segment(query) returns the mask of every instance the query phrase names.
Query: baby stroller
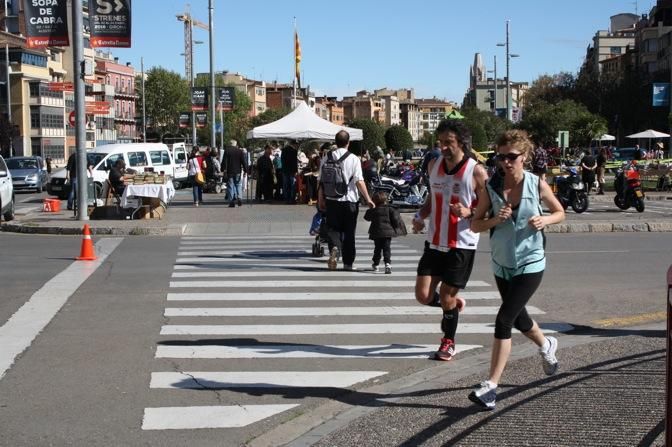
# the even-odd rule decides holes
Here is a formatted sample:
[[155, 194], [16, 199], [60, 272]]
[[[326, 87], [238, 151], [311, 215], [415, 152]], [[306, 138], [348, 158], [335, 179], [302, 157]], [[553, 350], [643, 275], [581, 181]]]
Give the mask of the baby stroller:
[[325, 244], [328, 244], [326, 222], [326, 213], [321, 212], [318, 210], [316, 214], [313, 216], [309, 233], [311, 236], [315, 236], [315, 239], [312, 245], [312, 255], [316, 257], [322, 257], [325, 253]]

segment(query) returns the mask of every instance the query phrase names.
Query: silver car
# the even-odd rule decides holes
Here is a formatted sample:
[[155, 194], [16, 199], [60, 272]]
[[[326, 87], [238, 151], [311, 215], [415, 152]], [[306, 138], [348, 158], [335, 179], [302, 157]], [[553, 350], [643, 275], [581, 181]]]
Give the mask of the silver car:
[[13, 157], [5, 160], [8, 167], [11, 173], [14, 190], [16, 191], [20, 190], [33, 189], [41, 193], [48, 183], [48, 176], [45, 165], [42, 158], [38, 156], [31, 156], [29, 157]]

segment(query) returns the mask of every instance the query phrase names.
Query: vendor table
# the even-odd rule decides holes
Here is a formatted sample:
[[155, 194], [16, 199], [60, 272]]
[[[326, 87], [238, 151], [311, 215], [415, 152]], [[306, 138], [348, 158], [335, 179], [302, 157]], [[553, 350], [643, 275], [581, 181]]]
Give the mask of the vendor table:
[[131, 215], [133, 219], [139, 216], [141, 218], [162, 217], [166, 208], [176, 193], [171, 180], [164, 184], [127, 185], [121, 198], [120, 205], [123, 209], [129, 207], [129, 198], [134, 197], [139, 198], [140, 202]]

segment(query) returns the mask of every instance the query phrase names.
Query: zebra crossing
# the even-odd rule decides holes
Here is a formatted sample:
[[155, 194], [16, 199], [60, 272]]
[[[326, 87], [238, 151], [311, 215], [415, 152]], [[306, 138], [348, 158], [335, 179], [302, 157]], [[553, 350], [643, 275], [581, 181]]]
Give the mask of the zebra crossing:
[[[159, 341], [155, 351], [156, 370], [151, 371], [149, 386], [160, 405], [145, 407], [142, 425], [143, 430], [179, 430], [245, 427], [297, 408], [310, 397], [320, 398], [362, 386], [365, 382], [382, 380], [400, 365], [416, 368], [436, 350], [440, 336], [440, 310], [416, 304], [413, 295], [419, 251], [393, 243], [393, 275], [372, 272], [370, 265], [373, 243], [364, 237], [358, 238], [356, 271], [327, 271], [325, 258], [312, 257], [310, 247], [314, 238], [276, 235], [264, 236], [222, 235], [218, 236], [186, 236], [182, 238], [169, 284]], [[469, 303], [462, 314], [458, 332], [458, 353], [483, 347], [472, 338], [492, 333], [500, 295], [488, 281], [472, 280], [461, 295]], [[565, 324], [544, 329], [550, 332], [569, 330]], [[209, 401], [202, 391], [216, 391], [216, 401]], [[543, 315], [542, 309], [531, 306], [527, 309], [531, 315]]]

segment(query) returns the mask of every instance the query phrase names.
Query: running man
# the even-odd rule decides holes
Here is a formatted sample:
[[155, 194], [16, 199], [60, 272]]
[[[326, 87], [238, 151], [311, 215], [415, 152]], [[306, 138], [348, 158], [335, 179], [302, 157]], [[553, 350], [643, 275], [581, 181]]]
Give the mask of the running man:
[[484, 190], [487, 177], [485, 169], [472, 158], [468, 146], [470, 132], [460, 121], [442, 120], [436, 129], [442, 155], [430, 163], [428, 169], [431, 193], [413, 220], [413, 228], [416, 233], [425, 227], [424, 219], [430, 218], [425, 249], [418, 266], [415, 290], [416, 299], [420, 304], [443, 308], [441, 327], [443, 334], [439, 348], [434, 355], [434, 359], [448, 361], [455, 357], [455, 336], [457, 329], [459, 312], [464, 306], [464, 300], [457, 296], [459, 290], [465, 288], [470, 276], [480, 235], [471, 231], [470, 221], [476, 207], [478, 192]]

